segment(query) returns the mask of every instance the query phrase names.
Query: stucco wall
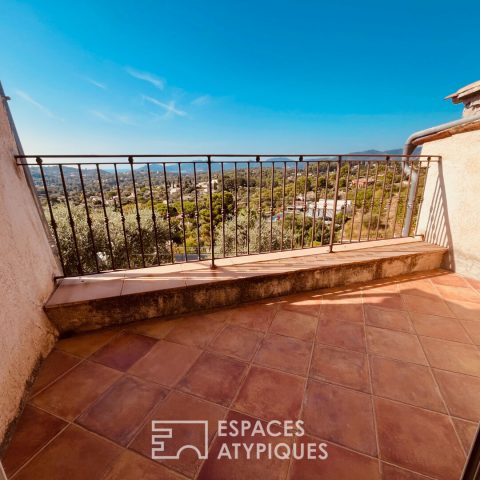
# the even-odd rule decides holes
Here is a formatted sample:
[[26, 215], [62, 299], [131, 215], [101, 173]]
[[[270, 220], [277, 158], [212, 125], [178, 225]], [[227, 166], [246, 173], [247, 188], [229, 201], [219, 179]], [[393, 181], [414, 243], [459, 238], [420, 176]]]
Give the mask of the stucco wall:
[[8, 119], [6, 103], [0, 97], [0, 449], [5, 442], [8, 428], [17, 415], [27, 384], [40, 358], [44, 357], [51, 349], [55, 340], [56, 331], [47, 318], [42, 308], [54, 287], [53, 277], [58, 273], [58, 267], [50, 246], [33, 197], [23, 171], [23, 167], [16, 166], [13, 155], [17, 153], [15, 138]]
[[442, 155], [442, 160], [440, 164], [430, 164], [422, 211], [419, 221], [418, 233], [424, 234], [426, 240], [449, 248], [449, 254], [446, 267], [461, 274], [474, 278], [480, 279], [480, 214], [479, 203], [477, 199], [480, 193], [480, 131], [476, 130], [459, 134], [424, 144], [421, 154], [428, 155]]

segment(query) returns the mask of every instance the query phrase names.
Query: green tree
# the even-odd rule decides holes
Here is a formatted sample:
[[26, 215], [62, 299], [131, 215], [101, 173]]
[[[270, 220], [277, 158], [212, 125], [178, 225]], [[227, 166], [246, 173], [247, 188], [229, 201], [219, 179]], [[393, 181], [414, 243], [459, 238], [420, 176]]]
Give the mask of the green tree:
[[[85, 208], [80, 205], [71, 207], [76, 243], [78, 248], [80, 265], [84, 273], [94, 273], [96, 269], [96, 260], [100, 270], [125, 268], [132, 267], [143, 267], [140, 238], [142, 239], [146, 267], [162, 262], [167, 262], [171, 260], [168, 239], [169, 239], [167, 223], [157, 216], [156, 223], [156, 236], [150, 209], [140, 209], [140, 231], [139, 229], [135, 211], [129, 208], [125, 213], [125, 234], [123, 227], [120, 212], [107, 207], [108, 228], [111, 242], [111, 251], [108, 239], [106, 222], [102, 208], [90, 208], [91, 232], [88, 225]], [[74, 275], [80, 273], [73, 234], [67, 209], [64, 204], [53, 205], [54, 216], [56, 221], [61, 253], [63, 258], [66, 275]], [[158, 241], [158, 260], [157, 257], [157, 239]]]

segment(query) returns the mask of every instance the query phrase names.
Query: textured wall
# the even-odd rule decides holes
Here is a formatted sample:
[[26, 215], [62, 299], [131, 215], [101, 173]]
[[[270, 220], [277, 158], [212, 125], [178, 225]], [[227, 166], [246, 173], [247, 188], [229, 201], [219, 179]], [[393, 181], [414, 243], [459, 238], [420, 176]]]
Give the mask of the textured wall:
[[431, 164], [429, 171], [422, 212], [419, 222], [419, 229], [417, 233], [424, 234], [426, 240], [449, 248], [448, 263], [444, 266], [466, 276], [480, 279], [480, 210], [479, 206], [480, 184], [480, 130], [458, 134], [425, 144], [422, 149], [422, 155], [439, 155], [443, 156], [441, 164]]
[[33, 196], [21, 167], [16, 166], [13, 155], [17, 153], [15, 139], [8, 118], [6, 103], [0, 97], [0, 449], [7, 439], [6, 434], [9, 426], [16, 416], [29, 379], [40, 358], [48, 354], [54, 344], [56, 331], [47, 318], [42, 308], [54, 287], [53, 277], [59, 273]]

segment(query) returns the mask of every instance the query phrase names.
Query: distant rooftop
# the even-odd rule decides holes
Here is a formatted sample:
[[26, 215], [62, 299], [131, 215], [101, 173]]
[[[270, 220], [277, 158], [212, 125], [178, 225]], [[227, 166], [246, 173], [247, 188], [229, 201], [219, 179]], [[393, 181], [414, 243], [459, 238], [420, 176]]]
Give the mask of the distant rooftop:
[[464, 107], [463, 116], [469, 116], [480, 112], [480, 80], [463, 87], [451, 94], [444, 98], [447, 99], [451, 99], [454, 104], [464, 103]]
[[466, 98], [479, 93], [480, 91], [480, 80], [463, 87], [446, 97], [444, 99], [452, 99], [453, 103], [456, 104], [462, 102], [464, 102]]

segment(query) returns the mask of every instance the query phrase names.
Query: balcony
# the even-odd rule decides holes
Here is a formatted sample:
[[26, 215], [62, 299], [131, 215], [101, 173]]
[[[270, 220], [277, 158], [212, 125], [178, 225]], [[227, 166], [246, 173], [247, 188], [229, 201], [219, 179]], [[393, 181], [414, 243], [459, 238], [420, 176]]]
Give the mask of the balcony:
[[[473, 207], [472, 194], [478, 186], [479, 119], [455, 122], [412, 135], [401, 155], [316, 154], [274, 155], [24, 155], [2, 89], [0, 116], [2, 192], [2, 273], [0, 279], [3, 289], [0, 360], [0, 456], [8, 478], [27, 479], [266, 479], [453, 480], [471, 480], [480, 441], [475, 439], [480, 416], [480, 264], [478, 252], [479, 211]], [[326, 458], [309, 459], [294, 452], [309, 451], [310, 446], [325, 448]], [[222, 425], [246, 426], [240, 435], [225, 436]], [[158, 427], [157, 423], [181, 422], [173, 429]], [[290, 432], [280, 428], [283, 421], [293, 425]], [[268, 435], [254, 435], [253, 425]], [[421, 156], [412, 150], [423, 144]], [[270, 455], [278, 449], [287, 456]]]
[[[342, 479], [419, 478], [456, 479], [460, 475], [480, 418], [480, 322], [480, 284], [440, 269], [332, 289], [326, 289], [168, 319], [156, 319], [75, 335], [59, 341], [41, 368], [3, 463], [13, 479], [90, 478], [185, 478], [216, 479], [237, 478]], [[296, 441], [326, 442], [329, 454], [328, 461], [246, 459], [244, 452], [237, 461], [216, 459], [223, 439], [215, 434], [218, 419], [257, 420], [304, 420], [306, 435]], [[151, 461], [151, 421], [157, 419], [187, 420], [207, 419], [210, 425], [209, 460], [200, 460], [188, 450], [177, 460]], [[174, 452], [179, 446], [193, 441], [187, 431], [168, 447]], [[271, 443], [294, 442], [291, 438], [270, 437]], [[246, 436], [240, 440], [255, 443], [258, 439]]]
[[17, 156], [17, 162], [30, 173], [61, 263], [62, 274], [56, 291], [46, 304], [46, 314], [61, 333], [236, 304], [301, 291], [345, 285], [353, 281], [377, 279], [403, 273], [440, 267], [444, 249], [421, 243], [416, 231], [430, 166], [441, 161], [438, 156], [368, 155], [318, 155], [211, 155], [181, 156], [144, 155], [132, 156]]

